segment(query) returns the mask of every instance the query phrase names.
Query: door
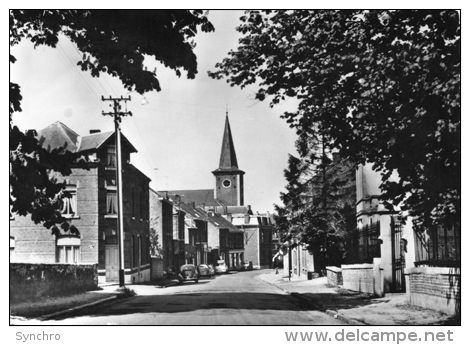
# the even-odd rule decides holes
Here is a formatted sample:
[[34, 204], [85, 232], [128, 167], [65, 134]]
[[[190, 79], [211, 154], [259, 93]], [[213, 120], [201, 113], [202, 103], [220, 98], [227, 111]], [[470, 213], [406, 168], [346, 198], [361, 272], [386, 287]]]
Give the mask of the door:
[[105, 251], [106, 249], [106, 281], [108, 282], [115, 281], [119, 281], [119, 256], [118, 245], [107, 245]]

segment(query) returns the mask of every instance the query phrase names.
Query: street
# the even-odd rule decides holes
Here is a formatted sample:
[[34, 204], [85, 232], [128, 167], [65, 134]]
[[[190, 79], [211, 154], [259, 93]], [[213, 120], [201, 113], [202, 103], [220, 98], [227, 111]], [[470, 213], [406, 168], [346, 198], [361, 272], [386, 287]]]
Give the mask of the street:
[[278, 288], [260, 280], [257, 276], [271, 271], [266, 270], [265, 271], [234, 272], [226, 275], [219, 275], [214, 278], [201, 279], [199, 283], [189, 282], [163, 288], [152, 285], [134, 285], [129, 287], [137, 292], [138, 296], [127, 299], [117, 301], [94, 308], [87, 308], [79, 312], [58, 317], [41, 323], [51, 325], [206, 325], [210, 326], [215, 325], [340, 325], [341, 322], [319, 311], [310, 310], [302, 305], [301, 301], [291, 296]]

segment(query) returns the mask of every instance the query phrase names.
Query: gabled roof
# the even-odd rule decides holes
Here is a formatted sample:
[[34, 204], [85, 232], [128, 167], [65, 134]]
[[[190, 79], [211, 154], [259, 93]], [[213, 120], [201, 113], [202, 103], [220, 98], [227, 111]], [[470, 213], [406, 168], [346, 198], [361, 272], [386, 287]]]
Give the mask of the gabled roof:
[[79, 144], [79, 135], [61, 122], [58, 121], [41, 130], [37, 134], [37, 139], [40, 141], [43, 148], [51, 152], [54, 149], [64, 147], [69, 151], [76, 152], [77, 148]]
[[164, 196], [168, 195], [168, 197], [172, 198], [172, 196], [177, 195], [181, 196], [182, 201], [187, 204], [193, 202], [197, 205], [203, 204], [206, 206], [218, 206], [222, 204], [214, 198], [214, 189], [200, 189], [198, 190], [181, 190], [161, 191], [157, 192]]
[[229, 221], [220, 215], [216, 213], [212, 212], [207, 212], [201, 208], [196, 209], [207, 217], [205, 218], [219, 228], [224, 229], [228, 229], [230, 233], [241, 233], [245, 232], [242, 229], [238, 228]]
[[[110, 131], [112, 132], [98, 133], [92, 134], [82, 137], [81, 143], [78, 151], [83, 151], [99, 149], [99, 148], [112, 139], [110, 138], [114, 137], [114, 131]], [[131, 152], [138, 152], [135, 148], [125, 136], [121, 132], [121, 137], [123, 145], [130, 147]], [[114, 140], [113, 143], [114, 145]]]

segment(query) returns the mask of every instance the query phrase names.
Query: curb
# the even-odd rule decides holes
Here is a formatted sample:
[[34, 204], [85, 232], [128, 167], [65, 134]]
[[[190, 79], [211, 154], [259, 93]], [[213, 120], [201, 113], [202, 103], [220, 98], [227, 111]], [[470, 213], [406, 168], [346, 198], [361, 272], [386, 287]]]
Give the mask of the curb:
[[331, 316], [335, 319], [337, 319], [346, 323], [350, 325], [363, 326], [368, 325], [366, 324], [358, 321], [341, 314], [334, 310], [329, 309], [325, 309], [325, 308], [317, 304], [310, 299], [301, 295], [301, 294], [294, 292], [295, 293], [291, 293], [291, 295], [303, 300], [311, 305], [316, 309], [325, 313]]
[[290, 292], [283, 288], [273, 283], [263, 279], [259, 278], [261, 280], [270, 285], [274, 286], [288, 294], [292, 296], [302, 300], [308, 303], [318, 310], [327, 314], [335, 319], [337, 319], [350, 325], [363, 326], [368, 325], [358, 321], [345, 316], [333, 310], [327, 309], [317, 304], [310, 299], [301, 295], [301, 294], [294, 292]]
[[53, 313], [42, 316], [37, 318], [37, 320], [44, 321], [57, 316], [86, 308], [92, 306], [98, 305], [109, 301], [117, 299], [118, 295], [116, 295], [104, 299], [89, 303], [71, 308]]

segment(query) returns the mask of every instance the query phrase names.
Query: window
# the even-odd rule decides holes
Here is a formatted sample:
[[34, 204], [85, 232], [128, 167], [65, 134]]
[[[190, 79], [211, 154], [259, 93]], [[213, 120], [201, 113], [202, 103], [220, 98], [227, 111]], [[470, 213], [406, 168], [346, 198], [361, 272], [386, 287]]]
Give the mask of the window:
[[132, 211], [131, 215], [134, 220], [135, 217], [135, 202], [134, 191], [134, 187], [132, 187], [131, 190], [131, 213]]
[[117, 215], [117, 195], [115, 190], [107, 190], [107, 194], [106, 213], [109, 215]]
[[231, 181], [227, 179], [225, 179], [222, 183], [225, 188], [226, 188], [230, 187], [231, 183]]
[[64, 198], [63, 197], [62, 203], [62, 207], [61, 212], [64, 217], [73, 217], [77, 215], [77, 190], [76, 185], [67, 185], [65, 190], [70, 194], [70, 197]]
[[56, 251], [56, 263], [74, 264], [79, 262], [80, 252], [80, 238], [76, 236], [65, 236], [58, 238], [57, 242]]
[[143, 209], [144, 205], [143, 200], [143, 194], [141, 189], [139, 192], [139, 219], [141, 219], [142, 221], [144, 214]]
[[80, 248], [79, 246], [59, 246], [61, 247], [57, 247], [57, 263], [73, 264], [79, 262], [79, 258]]
[[108, 147], [107, 150], [107, 166], [110, 167], [115, 168], [116, 166], [116, 149], [113, 145], [113, 147]]

